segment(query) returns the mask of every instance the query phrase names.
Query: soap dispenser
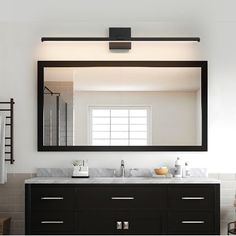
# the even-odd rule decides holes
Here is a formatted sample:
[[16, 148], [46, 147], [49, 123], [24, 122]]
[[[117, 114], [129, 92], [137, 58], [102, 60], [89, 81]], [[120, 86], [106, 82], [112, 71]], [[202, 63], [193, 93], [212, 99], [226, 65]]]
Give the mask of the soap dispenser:
[[185, 162], [185, 165], [183, 169], [183, 177], [186, 178], [191, 176], [190, 172], [190, 168], [189, 167], [188, 162]]
[[182, 171], [182, 165], [181, 161], [179, 157], [177, 157], [177, 160], [175, 162], [175, 170], [174, 174], [175, 172], [174, 177], [177, 178], [182, 178], [182, 173], [183, 169]]

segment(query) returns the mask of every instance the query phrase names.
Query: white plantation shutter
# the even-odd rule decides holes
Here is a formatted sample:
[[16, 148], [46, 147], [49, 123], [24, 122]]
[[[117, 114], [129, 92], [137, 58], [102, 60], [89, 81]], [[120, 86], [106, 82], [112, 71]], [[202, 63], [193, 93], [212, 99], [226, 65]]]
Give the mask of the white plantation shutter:
[[90, 143], [93, 145], [148, 145], [150, 142], [150, 132], [149, 132], [151, 124], [150, 123], [150, 110], [151, 110], [149, 106], [141, 107], [112, 106], [106, 107], [98, 107], [90, 107]]

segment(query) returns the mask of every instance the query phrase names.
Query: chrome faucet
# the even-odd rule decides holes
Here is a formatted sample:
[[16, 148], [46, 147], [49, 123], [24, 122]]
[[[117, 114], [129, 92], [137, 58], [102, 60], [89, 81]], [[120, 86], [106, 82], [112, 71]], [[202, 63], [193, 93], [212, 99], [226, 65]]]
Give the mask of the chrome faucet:
[[124, 160], [121, 160], [121, 177], [125, 177], [125, 165]]

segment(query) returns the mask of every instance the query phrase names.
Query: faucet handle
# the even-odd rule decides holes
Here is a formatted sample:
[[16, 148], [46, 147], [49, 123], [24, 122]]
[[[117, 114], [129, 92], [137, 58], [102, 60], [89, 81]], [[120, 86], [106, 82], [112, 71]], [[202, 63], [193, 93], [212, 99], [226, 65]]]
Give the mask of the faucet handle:
[[124, 164], [124, 160], [121, 160], [121, 166], [124, 166], [125, 162]]

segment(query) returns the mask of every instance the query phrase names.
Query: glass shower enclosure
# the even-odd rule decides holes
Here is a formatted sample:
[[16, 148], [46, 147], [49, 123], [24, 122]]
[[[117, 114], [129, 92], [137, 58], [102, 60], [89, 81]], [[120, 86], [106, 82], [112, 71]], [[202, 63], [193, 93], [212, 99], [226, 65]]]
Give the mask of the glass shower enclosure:
[[52, 90], [45, 86], [44, 95], [44, 133], [44, 145], [53, 146], [67, 146], [68, 144], [68, 103], [64, 101], [60, 93], [56, 92], [53, 92]]

